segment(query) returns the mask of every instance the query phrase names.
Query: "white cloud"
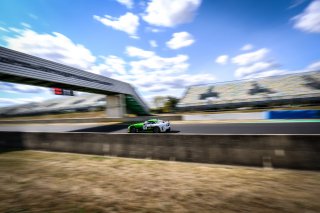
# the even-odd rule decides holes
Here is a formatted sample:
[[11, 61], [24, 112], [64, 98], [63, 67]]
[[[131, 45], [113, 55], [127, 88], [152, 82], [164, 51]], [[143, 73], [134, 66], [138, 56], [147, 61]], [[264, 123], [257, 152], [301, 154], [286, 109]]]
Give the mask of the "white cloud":
[[174, 26], [192, 21], [193, 18], [196, 11], [201, 4], [201, 0], [151, 0], [148, 4], [144, 16], [143, 14], [143, 19], [151, 25], [169, 27], [174, 27]]
[[131, 46], [127, 46], [129, 47], [126, 47], [126, 53], [127, 55], [132, 57], [147, 58], [151, 57], [155, 55], [155, 53], [151, 51], [147, 51], [136, 47]]
[[122, 58], [112, 55], [105, 57], [101, 57], [104, 59], [104, 63], [101, 63], [92, 67], [90, 70], [92, 72], [96, 74], [104, 75], [105, 76], [109, 76], [116, 73], [117, 74], [125, 75], [126, 73], [126, 68], [125, 70], [126, 63]]
[[134, 3], [133, 0], [116, 0], [116, 1], [125, 6], [129, 9], [131, 9], [132, 8]]
[[8, 31], [11, 31], [15, 33], [22, 33], [23, 31], [23, 30], [16, 28], [12, 27], [7, 28], [10, 30]]
[[137, 35], [136, 35], [138, 27], [139, 27], [139, 18], [138, 16], [133, 14], [134, 13], [127, 12], [125, 15], [121, 16], [118, 18], [105, 15], [105, 17], [102, 17], [95, 15], [93, 17], [100, 22], [106, 26], [111, 27], [114, 29], [125, 32], [134, 38], [137, 38]]
[[299, 73], [313, 71], [319, 71], [320, 69], [320, 61], [317, 61], [309, 65], [302, 69], [294, 70], [279, 69], [280, 65], [269, 58], [263, 58], [262, 60], [246, 66], [242, 66], [238, 67], [235, 71], [235, 77], [237, 78], [244, 79], [259, 78], [285, 74], [292, 73]]
[[150, 27], [146, 27], [146, 31], [148, 31], [154, 33], [158, 33], [163, 32], [163, 29], [154, 28]]
[[31, 26], [27, 23], [23, 22], [19, 23], [24, 27], [27, 28], [31, 28]]
[[28, 98], [16, 98], [13, 96], [9, 98], [0, 98], [0, 107], [3, 107], [12, 105], [23, 104], [42, 101], [49, 97], [53, 97], [51, 96], [51, 92], [49, 88], [39, 87], [28, 85], [3, 82], [0, 81], [0, 88], [1, 92], [5, 93], [18, 94], [22, 94], [27, 97], [30, 97]]
[[258, 73], [254, 73], [249, 75], [244, 76], [243, 79], [261, 78], [272, 76], [279, 75], [281, 75], [289, 73], [287, 70], [276, 69], [274, 70], [269, 70], [262, 72]]
[[29, 13], [28, 16], [33, 19], [37, 20], [38, 18], [39, 17], [31, 13]]
[[122, 59], [116, 56], [107, 56], [105, 60], [106, 64], [108, 64], [111, 68], [111, 69], [116, 71], [118, 73], [123, 75], [126, 74], [125, 67], [126, 62]]
[[271, 51], [270, 50], [266, 48], [261, 48], [259, 50], [243, 54], [238, 55], [232, 58], [232, 62], [238, 66], [236, 69], [234, 74], [236, 78], [247, 79], [261, 77], [265, 77], [275, 75], [284, 74], [288, 72], [285, 70], [279, 69], [280, 65], [267, 54]]
[[161, 92], [161, 94], [181, 95], [186, 86], [193, 85], [191, 84], [208, 83], [214, 81], [215, 77], [211, 74], [206, 73], [202, 74], [188, 74], [187, 72], [189, 65], [188, 61], [189, 57], [186, 55], [179, 55], [172, 57], [162, 57], [151, 51], [147, 51], [139, 48], [130, 46], [126, 48], [126, 54], [134, 58], [138, 58], [127, 62], [130, 68], [128, 70], [126, 75], [121, 75], [117, 74], [111, 75], [111, 77], [120, 80], [130, 83], [138, 88], [143, 94], [150, 93], [157, 93]]
[[166, 43], [167, 46], [172, 49], [178, 49], [180, 48], [189, 46], [194, 43], [194, 41], [193, 37], [190, 33], [186, 32], [178, 32], [180, 33], [175, 33], [173, 34], [171, 39], [167, 42]]
[[292, 4], [290, 5], [288, 9], [291, 9], [296, 7], [300, 5], [306, 1], [307, 0], [293, 0]]
[[156, 33], [161, 32], [161, 30], [156, 28], [152, 28], [151, 31], [151, 32]]
[[263, 72], [264, 71], [268, 71], [273, 69], [279, 66], [276, 64], [272, 62], [268, 62], [260, 61], [262, 62], [257, 62], [251, 65], [237, 68], [235, 72], [235, 77], [240, 78], [244, 78], [242, 77], [246, 76]]
[[30, 86], [32, 85], [17, 84], [4, 82], [0, 82], [0, 89], [2, 92], [15, 93], [41, 93], [50, 91], [46, 88], [42, 87]]
[[305, 8], [304, 12], [298, 15], [293, 18], [295, 28], [300, 30], [312, 33], [320, 33], [320, 0], [314, 0], [314, 1], [310, 3], [306, 9]]
[[315, 62], [311, 64], [306, 68], [310, 70], [315, 70], [320, 71], [320, 61], [316, 61], [318, 62]]
[[154, 40], [150, 40], [149, 43], [151, 47], [157, 47], [158, 45], [156, 41]]
[[5, 29], [7, 28], [1, 27], [0, 26], [0, 31], [7, 32], [9, 32], [9, 30]]
[[138, 88], [140, 92], [144, 95], [146, 94], [151, 97], [160, 93], [162, 95], [169, 95], [180, 96], [188, 85], [213, 82], [216, 78], [211, 74], [207, 73], [197, 74], [188, 74], [187, 72], [189, 65], [188, 61], [189, 57], [186, 55], [177, 55], [173, 57], [161, 57], [154, 52], [131, 46], [125, 48], [125, 53], [131, 58], [125, 62], [124, 60], [116, 56], [108, 56], [103, 59], [113, 59], [111, 60], [106, 60], [102, 63], [93, 67], [93, 72], [105, 75], [112, 78], [127, 82]]
[[140, 39], [140, 37], [136, 35], [131, 35], [130, 38], [136, 39]]
[[221, 55], [217, 57], [215, 61], [216, 63], [224, 65], [225, 64], [228, 62], [229, 56], [227, 55]]
[[18, 30], [18, 34], [13, 37], [7, 37], [4, 39], [7, 43], [8, 48], [12, 49], [43, 58], [51, 60], [82, 69], [89, 69], [95, 61], [96, 59], [89, 50], [82, 45], [74, 43], [72, 40], [62, 34], [55, 32], [51, 34], [40, 34], [29, 29], [22, 30]]
[[245, 45], [240, 49], [243, 51], [248, 51], [252, 49], [253, 49], [253, 45], [251, 44], [247, 44]]
[[243, 54], [241, 54], [232, 58], [232, 62], [235, 64], [243, 66], [244, 65], [249, 65], [262, 59], [266, 57], [266, 56], [269, 52], [270, 51], [266, 48], [263, 48], [256, 51]]
[[156, 72], [162, 72], [158, 74], [170, 74], [175, 73], [175, 75], [187, 70], [186, 69], [190, 66], [187, 62], [189, 58], [187, 55], [178, 55], [174, 57], [170, 57], [166, 58], [158, 56], [159, 55], [154, 55], [154, 56], [142, 59], [142, 60], [135, 61], [131, 61], [130, 64], [132, 68], [130, 73], [135, 73]]

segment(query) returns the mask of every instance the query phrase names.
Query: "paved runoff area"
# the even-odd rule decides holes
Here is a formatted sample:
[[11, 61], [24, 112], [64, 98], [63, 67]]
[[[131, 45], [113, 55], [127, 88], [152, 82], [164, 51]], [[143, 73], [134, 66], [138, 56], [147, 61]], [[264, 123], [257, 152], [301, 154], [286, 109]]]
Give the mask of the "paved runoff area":
[[[320, 120], [266, 120], [256, 121], [245, 120], [243, 121], [175, 121], [171, 122], [172, 128], [172, 133], [209, 134], [320, 134]], [[16, 125], [10, 124], [0, 124], [0, 131], [11, 131], [34, 132], [90, 132], [113, 133], [127, 133], [128, 124], [124, 123], [91, 123], [89, 124], [22, 124]]]
[[231, 212], [320, 212], [320, 172], [254, 168], [188, 163], [133, 159], [75, 154], [33, 151], [16, 151], [14, 152], [1, 152], [0, 157], [0, 212], [130, 212]]

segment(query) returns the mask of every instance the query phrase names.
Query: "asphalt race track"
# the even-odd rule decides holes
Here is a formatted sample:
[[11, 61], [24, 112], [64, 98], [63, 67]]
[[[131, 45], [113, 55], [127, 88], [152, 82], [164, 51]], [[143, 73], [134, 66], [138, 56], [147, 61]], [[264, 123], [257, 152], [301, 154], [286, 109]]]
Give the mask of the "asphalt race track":
[[[277, 123], [228, 123], [212, 124], [208, 123], [194, 124], [172, 124], [172, 133], [176, 133], [209, 134], [320, 134], [320, 122], [303, 122], [295, 123], [291, 122], [287, 123], [275, 122]], [[127, 133], [128, 124], [115, 124], [111, 125], [101, 124], [46, 124], [48, 125], [40, 124], [30, 124], [28, 125], [0, 125], [0, 131], [10, 131], [33, 132], [84, 132], [119, 133]]]

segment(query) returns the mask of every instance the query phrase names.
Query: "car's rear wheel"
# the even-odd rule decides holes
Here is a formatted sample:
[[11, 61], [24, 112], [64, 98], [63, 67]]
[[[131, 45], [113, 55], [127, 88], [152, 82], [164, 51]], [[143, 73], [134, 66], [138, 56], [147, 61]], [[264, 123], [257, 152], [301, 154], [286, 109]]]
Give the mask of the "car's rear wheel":
[[153, 132], [155, 133], [159, 133], [160, 132], [160, 128], [158, 127], [154, 127]]
[[138, 130], [134, 127], [131, 127], [130, 129], [130, 133], [136, 133], [137, 131]]

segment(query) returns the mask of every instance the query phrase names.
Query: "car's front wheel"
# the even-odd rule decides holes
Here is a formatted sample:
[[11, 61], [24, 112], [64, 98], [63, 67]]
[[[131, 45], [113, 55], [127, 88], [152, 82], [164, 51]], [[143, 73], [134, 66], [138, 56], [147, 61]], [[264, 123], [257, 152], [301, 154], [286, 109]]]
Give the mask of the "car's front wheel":
[[169, 128], [165, 131], [168, 132], [172, 131], [171, 130], [171, 128]]

